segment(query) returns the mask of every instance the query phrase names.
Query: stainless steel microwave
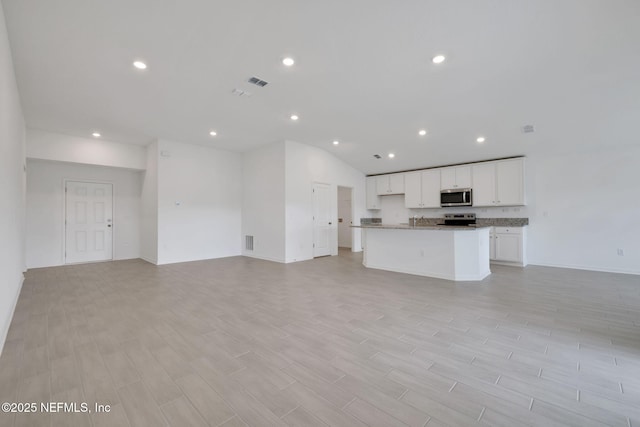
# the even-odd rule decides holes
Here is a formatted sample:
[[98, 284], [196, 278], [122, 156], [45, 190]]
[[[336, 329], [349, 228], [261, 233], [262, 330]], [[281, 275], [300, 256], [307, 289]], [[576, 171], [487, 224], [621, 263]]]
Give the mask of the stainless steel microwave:
[[441, 207], [464, 206], [472, 206], [472, 188], [457, 188], [455, 189], [451, 189], [441, 190], [441, 201], [440, 203]]

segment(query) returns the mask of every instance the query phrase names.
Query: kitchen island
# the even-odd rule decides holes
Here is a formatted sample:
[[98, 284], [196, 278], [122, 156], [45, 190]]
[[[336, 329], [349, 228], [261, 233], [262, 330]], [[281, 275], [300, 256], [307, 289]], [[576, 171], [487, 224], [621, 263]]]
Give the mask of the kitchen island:
[[368, 224], [355, 227], [363, 228], [363, 246], [364, 250], [363, 263], [364, 267], [457, 281], [479, 281], [491, 274], [489, 263], [490, 251], [489, 232], [491, 227], [445, 226], [417, 226], [401, 225]]

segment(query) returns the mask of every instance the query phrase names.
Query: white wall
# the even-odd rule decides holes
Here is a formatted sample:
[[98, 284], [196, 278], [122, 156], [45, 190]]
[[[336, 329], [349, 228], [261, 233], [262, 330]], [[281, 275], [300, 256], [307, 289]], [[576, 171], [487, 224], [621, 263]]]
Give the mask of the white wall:
[[26, 211], [27, 225], [27, 268], [55, 266], [64, 264], [63, 250], [64, 244], [64, 180], [91, 181], [108, 182], [113, 184], [113, 258], [116, 260], [138, 258], [140, 254], [140, 218], [141, 172], [123, 169], [58, 162], [34, 160], [29, 159], [27, 165], [27, 207]]
[[[636, 146], [555, 156], [532, 156], [527, 165], [528, 193], [533, 200], [528, 209], [530, 213], [530, 227], [528, 233], [528, 261], [533, 264], [579, 268], [640, 274], [640, 226], [638, 222], [640, 211], [640, 147]], [[618, 247], [623, 250], [624, 256], [617, 255]]]
[[[243, 255], [280, 262], [285, 262], [285, 142], [277, 142], [243, 154], [243, 184], [242, 223]], [[247, 251], [244, 247], [244, 239], [246, 235], [254, 236], [254, 251]]]
[[[286, 141], [286, 189], [285, 193], [286, 203], [286, 262], [298, 261], [313, 258], [313, 215], [312, 192], [314, 182], [329, 184], [331, 188], [333, 235], [332, 233], [331, 254], [336, 256], [338, 252], [337, 225], [337, 186], [353, 187], [352, 195], [354, 202], [354, 225], [359, 223], [359, 219], [365, 215], [365, 175], [361, 172], [350, 166], [325, 150], [291, 141]], [[360, 229], [352, 229], [352, 242], [360, 242]], [[361, 244], [354, 243], [352, 251], [361, 251]]]
[[142, 146], [105, 141], [98, 139], [82, 138], [34, 129], [27, 129], [27, 158], [58, 161], [143, 170], [146, 166], [146, 148]]
[[242, 204], [242, 154], [201, 146], [163, 140], [158, 140], [158, 149], [160, 154], [158, 164], [158, 264], [173, 263], [240, 255], [241, 216]]
[[25, 266], [24, 224], [25, 200], [25, 176], [23, 168], [25, 164], [25, 126], [15, 76], [2, 5], [0, 2], [0, 354], [4, 345], [22, 283]]
[[158, 142], [156, 141], [147, 147], [145, 170], [142, 174], [141, 207], [140, 246], [140, 257], [145, 260], [154, 264], [158, 263], [158, 159], [159, 155], [158, 148]]
[[[528, 217], [530, 221], [527, 237], [528, 262], [532, 264], [640, 274], [640, 227], [637, 223], [640, 213], [640, 167], [640, 147], [621, 147], [620, 148], [559, 155], [534, 154], [526, 157], [525, 174], [527, 207], [483, 208], [405, 209], [403, 195], [381, 196], [381, 211], [368, 211], [369, 216], [382, 217], [383, 223], [394, 223], [407, 222], [410, 216], [441, 217], [448, 212], [474, 212], [479, 217]], [[619, 248], [625, 252], [623, 256], [616, 255]]]

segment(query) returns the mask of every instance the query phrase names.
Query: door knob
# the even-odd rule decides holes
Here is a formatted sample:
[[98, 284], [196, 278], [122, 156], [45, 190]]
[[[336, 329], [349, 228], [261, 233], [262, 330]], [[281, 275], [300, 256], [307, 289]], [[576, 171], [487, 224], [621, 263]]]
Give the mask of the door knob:
[[111, 225], [111, 224], [109, 224], [108, 226], [110, 229]]
[[330, 225], [332, 225], [332, 222], [327, 223]]

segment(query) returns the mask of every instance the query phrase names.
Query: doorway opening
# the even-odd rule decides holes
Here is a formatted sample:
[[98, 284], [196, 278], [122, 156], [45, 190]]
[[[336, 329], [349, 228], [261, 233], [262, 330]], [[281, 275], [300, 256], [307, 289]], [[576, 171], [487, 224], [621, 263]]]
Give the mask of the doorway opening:
[[351, 226], [353, 223], [353, 200], [352, 196], [353, 188], [349, 187], [338, 186], [337, 196], [338, 218], [338, 245], [339, 249], [347, 249], [352, 250], [353, 244], [353, 230]]
[[64, 260], [65, 264], [72, 264], [113, 260], [113, 185], [109, 183], [65, 181], [65, 235]]

